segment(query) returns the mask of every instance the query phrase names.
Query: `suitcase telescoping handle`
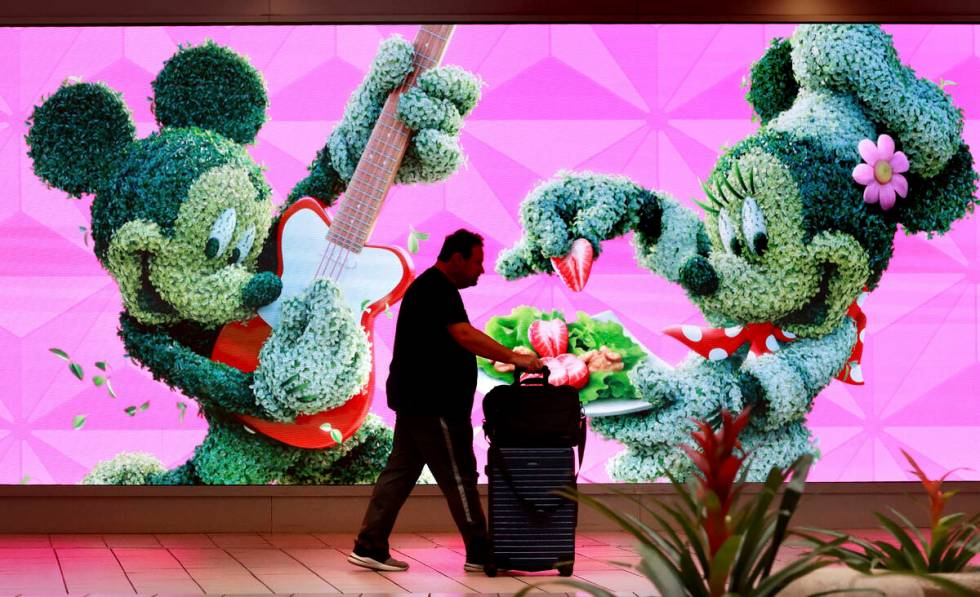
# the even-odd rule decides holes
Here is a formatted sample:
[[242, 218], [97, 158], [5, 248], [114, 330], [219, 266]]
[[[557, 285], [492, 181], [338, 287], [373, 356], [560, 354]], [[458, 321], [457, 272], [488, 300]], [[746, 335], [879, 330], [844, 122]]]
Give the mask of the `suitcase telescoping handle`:
[[520, 368], [515, 368], [514, 373], [514, 385], [547, 385], [551, 371], [545, 365], [539, 372], [531, 373], [527, 377], [521, 378], [526, 373], [530, 373], [525, 370]]

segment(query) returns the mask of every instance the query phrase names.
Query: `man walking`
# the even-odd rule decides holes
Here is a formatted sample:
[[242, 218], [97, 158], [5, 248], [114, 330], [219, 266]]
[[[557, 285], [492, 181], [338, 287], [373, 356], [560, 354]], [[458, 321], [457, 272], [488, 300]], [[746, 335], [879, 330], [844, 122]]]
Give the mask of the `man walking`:
[[408, 563], [391, 558], [388, 541], [399, 511], [413, 489], [424, 465], [428, 465], [447, 501], [451, 513], [466, 545], [465, 571], [480, 571], [489, 555], [486, 521], [477, 491], [477, 474], [473, 443], [473, 431], [470, 419], [477, 377], [475, 354], [534, 372], [543, 366], [536, 356], [516, 353], [500, 344], [470, 324], [458, 289], [474, 286], [483, 271], [483, 238], [462, 228], [446, 238], [435, 265], [423, 272], [409, 287], [401, 303], [387, 387], [388, 406], [396, 412], [393, 447], [386, 466], [377, 481], [349, 562], [356, 565], [382, 571], [403, 571], [409, 568]]

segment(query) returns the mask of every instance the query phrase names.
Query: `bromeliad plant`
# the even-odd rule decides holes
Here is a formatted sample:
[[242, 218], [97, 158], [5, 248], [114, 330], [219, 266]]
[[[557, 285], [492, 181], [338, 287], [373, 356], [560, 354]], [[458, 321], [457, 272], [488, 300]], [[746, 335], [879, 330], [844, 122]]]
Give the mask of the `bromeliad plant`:
[[[796, 579], [833, 562], [826, 556], [839, 547], [845, 539], [828, 542], [778, 570], [773, 569], [777, 553], [788, 533], [788, 525], [802, 495], [812, 457], [804, 455], [785, 470], [772, 468], [758, 495], [748, 498], [743, 496], [747, 454], [739, 442], [739, 435], [749, 422], [749, 408], [734, 418], [728, 411], [722, 411], [720, 429], [714, 428], [706, 422], [696, 421], [699, 430], [691, 434], [697, 449], [683, 448], [699, 472], [686, 483], [670, 478], [680, 502], [678, 507], [662, 502], [651, 508], [640, 502], [641, 507], [660, 527], [655, 530], [632, 515], [619, 512], [600, 500], [575, 492], [566, 495], [600, 511], [637, 539], [642, 560], [635, 566], [665, 595], [699, 597], [763, 597], [775, 595]], [[610, 596], [606, 590], [584, 582], [559, 580], [595, 595]], [[778, 507], [773, 508], [781, 489]]]
[[[956, 491], [942, 491], [942, 482], [957, 469], [950, 470], [937, 480], [931, 480], [912, 457], [903, 450], [903, 454], [913, 468], [913, 473], [920, 480], [928, 495], [930, 503], [930, 527], [928, 540], [908, 518], [892, 508], [893, 518], [880, 513], [875, 513], [884, 528], [894, 538], [894, 542], [882, 540], [871, 541], [830, 531], [822, 530], [817, 533], [830, 537], [830, 541], [809, 533], [798, 533], [819, 549], [836, 543], [829, 553], [851, 568], [868, 573], [873, 570], [888, 573], [909, 574], [923, 578], [957, 594], [972, 594], [947, 579], [933, 576], [937, 573], [962, 572], [980, 551], [980, 513], [970, 517], [963, 513], [942, 515], [947, 502]], [[853, 546], [838, 544], [843, 539]]]

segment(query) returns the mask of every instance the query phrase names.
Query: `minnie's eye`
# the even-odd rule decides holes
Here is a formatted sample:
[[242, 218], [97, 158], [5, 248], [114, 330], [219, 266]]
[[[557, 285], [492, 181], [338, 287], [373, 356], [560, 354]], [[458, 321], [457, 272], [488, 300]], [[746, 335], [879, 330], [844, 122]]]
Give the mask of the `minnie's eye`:
[[744, 202], [742, 208], [742, 229], [750, 251], [757, 256], [763, 255], [768, 246], [768, 237], [764, 217], [755, 199], [751, 197], [747, 197]]
[[741, 244], [737, 236], [735, 228], [725, 209], [719, 212], [718, 222], [719, 234], [725, 251], [736, 256], [740, 255], [741, 251]]
[[227, 249], [235, 229], [236, 223], [236, 212], [232, 207], [222, 212], [215, 221], [212, 226], [205, 248], [205, 255], [210, 259], [222, 254]]
[[255, 238], [255, 227], [251, 225], [242, 236], [232, 253], [234, 257], [231, 263], [240, 264], [246, 259], [250, 252]]

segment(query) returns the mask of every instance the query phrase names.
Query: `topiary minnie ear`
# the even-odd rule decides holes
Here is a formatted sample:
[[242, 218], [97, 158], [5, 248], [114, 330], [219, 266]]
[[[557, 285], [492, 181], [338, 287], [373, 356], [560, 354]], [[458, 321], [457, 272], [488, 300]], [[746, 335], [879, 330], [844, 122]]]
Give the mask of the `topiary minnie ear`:
[[104, 186], [126, 149], [135, 137], [135, 127], [120, 94], [101, 83], [66, 83], [51, 97], [35, 108], [28, 122], [29, 130], [26, 138], [35, 173], [48, 184], [61, 189], [76, 197], [86, 193], [94, 193]]
[[799, 86], [794, 78], [791, 54], [792, 49], [789, 40], [775, 37], [766, 52], [752, 67], [750, 73], [750, 88], [746, 98], [760, 118], [763, 125], [782, 112], [791, 107], [799, 91]]
[[202, 46], [182, 48], [168, 60], [152, 84], [154, 91], [154, 112], [160, 127], [196, 127], [216, 132], [229, 139], [242, 144], [251, 144], [265, 120], [265, 113], [268, 103], [264, 82], [259, 72], [242, 57], [229, 49], [207, 41]]

